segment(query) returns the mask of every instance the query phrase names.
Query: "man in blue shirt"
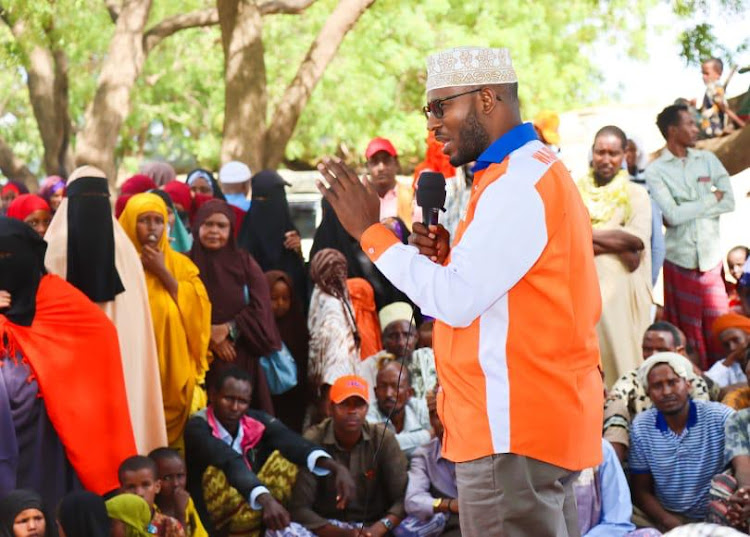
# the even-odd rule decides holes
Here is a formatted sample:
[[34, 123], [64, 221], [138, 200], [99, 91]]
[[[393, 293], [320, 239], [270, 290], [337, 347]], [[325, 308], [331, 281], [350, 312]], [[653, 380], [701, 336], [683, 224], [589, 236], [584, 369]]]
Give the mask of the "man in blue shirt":
[[724, 428], [726, 420], [733, 414], [733, 410], [719, 403], [694, 401], [689, 397], [689, 372], [683, 358], [675, 353], [656, 353], [645, 362], [639, 371], [639, 377], [655, 407], [640, 413], [634, 421], [631, 430], [629, 460], [634, 507], [633, 521], [638, 527], [653, 526], [664, 532], [686, 523], [700, 521], [706, 516], [711, 478], [722, 470], [724, 461]]

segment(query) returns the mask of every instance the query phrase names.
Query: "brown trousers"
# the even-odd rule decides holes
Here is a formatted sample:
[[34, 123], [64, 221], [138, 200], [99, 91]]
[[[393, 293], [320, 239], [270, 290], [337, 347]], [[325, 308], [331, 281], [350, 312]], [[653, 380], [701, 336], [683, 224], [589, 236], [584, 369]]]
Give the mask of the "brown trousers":
[[471, 461], [456, 464], [461, 530], [462, 537], [580, 537], [576, 505], [572, 485], [577, 473], [523, 456], [511, 454], [498, 454]]

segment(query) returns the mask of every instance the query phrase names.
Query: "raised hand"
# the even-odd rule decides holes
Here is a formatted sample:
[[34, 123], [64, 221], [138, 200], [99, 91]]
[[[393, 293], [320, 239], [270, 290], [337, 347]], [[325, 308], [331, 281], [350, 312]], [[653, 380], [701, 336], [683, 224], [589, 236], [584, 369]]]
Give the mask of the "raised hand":
[[317, 187], [320, 192], [332, 206], [341, 224], [350, 235], [358, 241], [366, 229], [379, 222], [380, 212], [380, 200], [378, 195], [366, 180], [362, 181], [357, 177], [356, 173], [338, 158], [326, 158], [318, 165], [318, 169], [329, 186], [327, 187], [321, 182], [317, 181]]

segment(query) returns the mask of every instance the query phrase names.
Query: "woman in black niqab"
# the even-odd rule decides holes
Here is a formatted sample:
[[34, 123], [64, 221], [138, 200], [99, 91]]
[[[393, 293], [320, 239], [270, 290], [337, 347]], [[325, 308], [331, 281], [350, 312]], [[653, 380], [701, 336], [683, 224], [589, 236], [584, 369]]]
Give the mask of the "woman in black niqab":
[[279, 270], [289, 275], [292, 279], [297, 296], [303, 297], [303, 305], [306, 311], [309, 285], [307, 271], [300, 251], [286, 248], [285, 243], [288, 231], [297, 232], [291, 217], [285, 190], [287, 184], [279, 174], [272, 170], [263, 170], [252, 177], [252, 203], [242, 225], [238, 240], [239, 245], [250, 253], [264, 271]]

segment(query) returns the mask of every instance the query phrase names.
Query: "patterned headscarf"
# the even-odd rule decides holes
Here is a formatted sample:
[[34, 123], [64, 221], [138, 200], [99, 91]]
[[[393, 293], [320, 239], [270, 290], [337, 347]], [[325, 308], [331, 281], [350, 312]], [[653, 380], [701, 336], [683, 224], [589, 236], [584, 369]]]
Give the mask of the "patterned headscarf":
[[349, 296], [346, 283], [348, 270], [346, 259], [342, 253], [337, 250], [331, 248], [327, 248], [320, 251], [313, 257], [310, 267], [310, 276], [313, 282], [319, 286], [326, 293], [340, 299], [345, 299]]

